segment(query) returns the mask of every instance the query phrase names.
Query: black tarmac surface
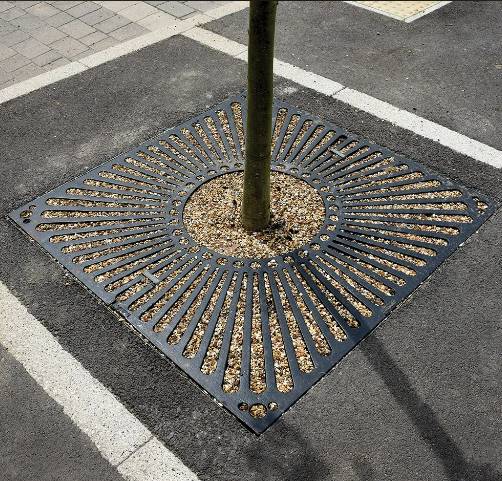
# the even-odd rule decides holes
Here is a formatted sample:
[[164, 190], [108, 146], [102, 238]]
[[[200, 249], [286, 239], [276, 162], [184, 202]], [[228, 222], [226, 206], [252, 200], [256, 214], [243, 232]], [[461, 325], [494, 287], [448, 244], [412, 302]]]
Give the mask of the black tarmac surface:
[[[502, 42], [498, 41], [502, 19], [502, 9], [499, 1], [453, 2], [408, 24], [343, 2], [297, 2], [280, 2], [277, 15], [276, 52], [277, 58], [336, 81], [438, 123], [498, 149], [502, 149]], [[248, 11], [244, 10], [210, 23], [206, 28], [241, 43], [247, 44]]]
[[[246, 64], [181, 37], [176, 37], [7, 103], [0, 108], [2, 171], [0, 250], [0, 279], [95, 377], [102, 382], [204, 481], [265, 481], [382, 481], [502, 481], [502, 366], [500, 352], [502, 341], [502, 251], [501, 247], [502, 211], [498, 212], [462, 247], [333, 370], [262, 436], [257, 438], [195, 386], [180, 371], [151, 348], [4, 218], [10, 210], [195, 114], [245, 88]], [[502, 199], [502, 172], [295, 84], [277, 78], [276, 96], [356, 133], [402, 153], [471, 188], [477, 189], [498, 201]]]

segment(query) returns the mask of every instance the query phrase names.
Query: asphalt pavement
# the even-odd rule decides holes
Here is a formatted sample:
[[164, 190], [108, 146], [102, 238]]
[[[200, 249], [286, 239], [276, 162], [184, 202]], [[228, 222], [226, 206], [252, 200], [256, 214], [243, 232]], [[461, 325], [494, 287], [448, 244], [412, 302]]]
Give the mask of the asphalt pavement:
[[[276, 57], [297, 66], [334, 80], [414, 113], [497, 148], [502, 148], [502, 42], [494, 41], [500, 34], [502, 10], [498, 1], [473, 1], [453, 2], [408, 24], [343, 2], [312, 2], [280, 2], [277, 15]], [[247, 9], [209, 24], [206, 28], [238, 42], [247, 44]]]

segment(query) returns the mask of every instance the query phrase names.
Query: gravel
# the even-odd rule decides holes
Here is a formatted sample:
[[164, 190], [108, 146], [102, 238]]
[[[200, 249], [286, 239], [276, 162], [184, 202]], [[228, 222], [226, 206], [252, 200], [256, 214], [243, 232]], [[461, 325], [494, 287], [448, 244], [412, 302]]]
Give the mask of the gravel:
[[246, 258], [266, 258], [289, 252], [307, 243], [318, 233], [324, 222], [325, 210], [323, 201], [315, 189], [305, 182], [290, 175], [273, 172], [271, 180], [271, 224], [269, 228], [261, 232], [252, 233], [245, 231], [240, 222], [243, 173], [233, 173], [225, 174], [206, 183], [193, 194], [186, 204], [183, 215], [184, 224], [194, 239], [201, 244], [224, 255]]

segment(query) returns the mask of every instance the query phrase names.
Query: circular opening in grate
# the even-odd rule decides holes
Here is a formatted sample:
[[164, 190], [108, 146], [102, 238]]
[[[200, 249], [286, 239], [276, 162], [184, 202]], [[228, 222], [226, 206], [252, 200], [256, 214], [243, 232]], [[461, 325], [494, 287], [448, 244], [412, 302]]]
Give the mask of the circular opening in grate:
[[264, 417], [267, 413], [267, 407], [261, 403], [257, 403], [252, 405], [249, 409], [249, 413], [255, 418], [260, 418]]
[[245, 258], [266, 258], [289, 252], [301, 246], [309, 243], [322, 227], [325, 217], [325, 208], [323, 200], [316, 190], [306, 182], [285, 173], [273, 172], [271, 178], [271, 220], [269, 228], [261, 232], [251, 233], [242, 228], [240, 218], [242, 195], [243, 172], [234, 172], [222, 175], [207, 182], [194, 192], [185, 205], [183, 219], [186, 228], [193, 238], [201, 244], [224, 255]]

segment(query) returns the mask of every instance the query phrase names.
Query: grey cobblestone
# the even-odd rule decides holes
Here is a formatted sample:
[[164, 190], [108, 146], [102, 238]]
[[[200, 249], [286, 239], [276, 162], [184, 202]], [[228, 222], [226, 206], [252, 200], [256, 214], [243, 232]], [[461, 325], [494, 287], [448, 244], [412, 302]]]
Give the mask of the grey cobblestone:
[[79, 41], [89, 46], [94, 44], [108, 37], [107, 35], [102, 32], [98, 31], [96, 31], [86, 36], [79, 39]]
[[96, 3], [98, 3], [107, 8], [115, 12], [118, 12], [124, 9], [140, 2], [136, 1], [100, 1]]
[[45, 66], [63, 57], [62, 56], [59, 52], [58, 52], [54, 50], [50, 50], [50, 51], [32, 59], [33, 62], [37, 65], [41, 67]]
[[87, 50], [87, 46], [75, 39], [70, 37], [66, 38], [58, 41], [50, 45], [52, 48], [60, 53], [66, 57], [71, 57], [83, 52]]
[[25, 11], [17, 7], [13, 7], [0, 13], [0, 18], [8, 21], [13, 20], [21, 16], [25, 15]]
[[29, 32], [35, 30], [44, 26], [45, 22], [39, 18], [35, 16], [30, 14], [26, 14], [12, 21], [11, 24], [25, 31]]
[[51, 70], [56, 68], [67, 64], [72, 62], [64, 57], [62, 57], [52, 62], [44, 67], [45, 70]]
[[41, 2], [37, 1], [14, 1], [16, 2], [11, 2], [20, 8], [25, 9], [29, 8], [34, 5]]
[[76, 61], [93, 53], [94, 53], [94, 51], [90, 49], [88, 49], [86, 50], [81, 52], [77, 54], [70, 57], [70, 58], [72, 61]]
[[99, 9], [100, 7], [99, 5], [91, 1], [87, 1], [85, 2], [70, 8], [65, 12], [76, 18], [79, 18], [89, 13]]
[[92, 45], [92, 50], [96, 52], [100, 51], [118, 44], [120, 42], [114, 38], [108, 37], [107, 38]]
[[60, 10], [51, 5], [47, 3], [42, 2], [26, 9], [26, 12], [40, 18], [45, 18], [50, 17], [60, 12]]
[[120, 11], [120, 15], [132, 21], [137, 21], [148, 16], [158, 12], [156, 8], [143, 2], [133, 5], [128, 7]]
[[130, 20], [123, 17], [119, 15], [116, 15], [108, 19], [93, 26], [97, 29], [105, 33], [110, 33], [110, 32], [128, 24], [131, 23]]
[[72, 37], [77, 39], [93, 33], [96, 29], [88, 25], [80, 20], [76, 19], [72, 21], [61, 26], [59, 29]]
[[0, 88], [39, 74], [91, 54], [108, 48], [151, 31], [171, 25], [183, 19], [226, 3], [222, 1], [101, 1], [76, 1], [52, 0], [43, 2], [39, 1], [12, 1], [0, 0]]
[[89, 25], [93, 26], [96, 24], [114, 16], [115, 13], [105, 8], [100, 8], [100, 9], [85, 15], [80, 18], [80, 20]]
[[168, 1], [156, 7], [167, 13], [176, 17], [183, 17], [194, 12], [195, 10], [189, 6], [177, 1]]
[[211, 9], [215, 8], [215, 2], [209, 1], [205, 1], [202, 0], [198, 1], [188, 1], [184, 4], [196, 10], [203, 12], [207, 11]]
[[9, 47], [27, 39], [31, 36], [25, 32], [21, 30], [16, 30], [14, 31], [6, 34], [0, 37], [0, 44], [2, 44]]
[[175, 23], [177, 19], [173, 16], [161, 11], [157, 13], [149, 16], [145, 18], [138, 21], [137, 23], [141, 25], [150, 30], [153, 30]]
[[33, 38], [30, 38], [13, 46], [14, 49], [19, 53], [30, 59], [38, 56], [50, 50], [47, 46], [41, 43], [37, 40]]
[[14, 75], [13, 79], [17, 82], [22, 81], [35, 76], [39, 75], [45, 71], [43, 68], [38, 66], [33, 63], [31, 63], [14, 71]]
[[0, 19], [0, 37], [5, 35], [12, 31], [16, 30], [16, 27], [10, 23], [2, 19]]
[[5, 1], [0, 1], [0, 12], [2, 12], [12, 7], [14, 5], [9, 2]]
[[31, 32], [31, 35], [42, 43], [48, 45], [67, 36], [66, 34], [60, 30], [51, 26], [45, 26]]
[[13, 71], [30, 63], [30, 59], [18, 53], [0, 62], [0, 71], [4, 71], [9, 72]]
[[14, 56], [16, 53], [16, 51], [4, 45], [0, 45], [0, 60], [3, 60], [10, 57]]
[[0, 70], [0, 84], [2, 84], [2, 85], [14, 78], [14, 74], [11, 72], [4, 71]]
[[61, 12], [47, 19], [46, 18], [46, 23], [54, 27], [59, 27], [73, 20], [75, 18], [65, 12]]
[[50, 1], [46, 3], [48, 3], [54, 6], [55, 6], [59, 9], [64, 11], [82, 3], [84, 2], [82, 1]]
[[134, 23], [131, 23], [116, 30], [110, 33], [110, 36], [117, 40], [122, 41], [141, 35], [148, 32], [148, 30], [141, 26]]

